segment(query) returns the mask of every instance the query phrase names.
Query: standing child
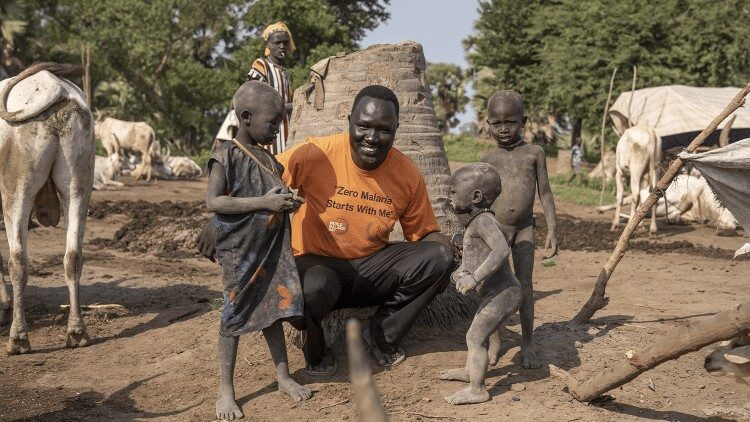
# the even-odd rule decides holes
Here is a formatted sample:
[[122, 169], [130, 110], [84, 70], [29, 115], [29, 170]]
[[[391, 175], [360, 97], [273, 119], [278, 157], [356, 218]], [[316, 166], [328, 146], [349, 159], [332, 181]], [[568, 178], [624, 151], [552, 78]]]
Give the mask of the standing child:
[[459, 168], [451, 178], [451, 201], [456, 213], [469, 213], [470, 218], [463, 237], [463, 257], [461, 266], [451, 277], [460, 293], [464, 294], [475, 288], [483, 298], [466, 336], [468, 351], [465, 367], [450, 370], [443, 373], [441, 379], [468, 382], [469, 386], [444, 399], [453, 405], [486, 402], [491, 398], [484, 384], [489, 361], [487, 343], [488, 338], [497, 331], [503, 321], [518, 310], [521, 302], [521, 285], [511, 271], [508, 261], [510, 249], [497, 221], [489, 208], [501, 193], [501, 178], [491, 165], [484, 163], [476, 163]]
[[580, 167], [582, 162], [582, 158], [583, 154], [581, 146], [581, 138], [574, 138], [571, 150], [571, 160], [572, 174], [569, 180], [569, 182], [576, 178], [580, 176]]
[[233, 379], [239, 335], [249, 332], [262, 330], [276, 368], [279, 389], [297, 401], [311, 398], [310, 390], [296, 383], [289, 375], [286, 346], [280, 321], [303, 315], [303, 300], [300, 282], [291, 249], [289, 212], [297, 209], [303, 201], [290, 193], [280, 178], [283, 168], [274, 157], [258, 145], [269, 145], [275, 140], [285, 113], [284, 105], [280, 96], [269, 85], [252, 80], [243, 84], [234, 95], [233, 102], [239, 123], [237, 137], [220, 145], [213, 153], [208, 165], [209, 175], [206, 200], [208, 209], [216, 213], [216, 256], [222, 268], [222, 279], [224, 287], [224, 308], [222, 312], [219, 341], [220, 384], [216, 405], [216, 417], [225, 421], [244, 417], [235, 400]]
[[[502, 190], [492, 208], [512, 251], [513, 263], [515, 274], [522, 286], [522, 304], [520, 310], [522, 334], [521, 354], [523, 368], [541, 368], [541, 362], [533, 349], [532, 340], [534, 321], [534, 310], [532, 276], [534, 260], [534, 222], [533, 207], [536, 193], [538, 190], [548, 229], [545, 246], [549, 250], [544, 258], [549, 258], [557, 254], [557, 237], [555, 207], [547, 173], [545, 154], [541, 147], [525, 143], [523, 136], [523, 128], [527, 119], [523, 97], [516, 92], [504, 90], [496, 93], [489, 99], [487, 120], [490, 134], [496, 141], [498, 147], [484, 154], [481, 161], [491, 164], [498, 172], [503, 183]], [[499, 358], [499, 332], [490, 337], [490, 363], [494, 365]]]

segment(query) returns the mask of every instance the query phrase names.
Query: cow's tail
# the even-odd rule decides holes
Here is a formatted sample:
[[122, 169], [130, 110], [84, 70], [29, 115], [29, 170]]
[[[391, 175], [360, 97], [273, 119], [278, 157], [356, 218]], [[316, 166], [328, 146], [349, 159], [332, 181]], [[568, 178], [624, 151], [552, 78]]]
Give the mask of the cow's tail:
[[16, 123], [28, 119], [23, 110], [12, 112], [7, 111], [7, 100], [11, 90], [18, 83], [24, 79], [41, 71], [48, 71], [56, 76], [65, 78], [80, 77], [83, 73], [83, 67], [79, 65], [60, 64], [52, 62], [39, 62], [33, 64], [19, 74], [8, 81], [0, 92], [0, 118], [10, 123]]

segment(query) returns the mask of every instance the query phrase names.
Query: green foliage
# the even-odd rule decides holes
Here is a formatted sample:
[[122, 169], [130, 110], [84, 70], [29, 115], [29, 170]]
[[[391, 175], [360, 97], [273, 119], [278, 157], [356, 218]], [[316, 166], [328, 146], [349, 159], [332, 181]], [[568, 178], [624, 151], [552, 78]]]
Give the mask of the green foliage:
[[[497, 89], [512, 88], [525, 96], [532, 112], [538, 110], [582, 119], [583, 127], [598, 133], [612, 69], [619, 68], [613, 95], [630, 90], [632, 65], [638, 65], [638, 87], [678, 84], [705, 86], [744, 85], [750, 77], [750, 8], [745, 0], [731, 0], [720, 2], [685, 0], [603, 2], [599, 0], [569, 0], [516, 2], [509, 0], [487, 0], [480, 2], [480, 17], [475, 26], [475, 33], [465, 40], [470, 64], [479, 72], [485, 73], [480, 81], [475, 79], [476, 101], [483, 106], [487, 96]], [[615, 136], [608, 131], [608, 140]]]
[[458, 65], [446, 63], [427, 63], [426, 76], [427, 80], [430, 85], [436, 114], [442, 131], [447, 133], [450, 128], [454, 127], [459, 123], [455, 115], [464, 111], [469, 99], [465, 94], [465, 76], [463, 71]]
[[[589, 206], [598, 206], [599, 202], [601, 187], [601, 178], [589, 178], [584, 175], [580, 176], [570, 181], [570, 176], [554, 176], [550, 177], [550, 184], [555, 198], [580, 205]], [[613, 179], [605, 186], [604, 203], [606, 204], [613, 203], [615, 199], [614, 194], [615, 188]]]
[[93, 107], [107, 115], [127, 120], [147, 122], [153, 126], [163, 144], [170, 143], [186, 153], [195, 153], [209, 146], [229, 108], [231, 97], [244, 80], [253, 60], [263, 55], [264, 43], [260, 35], [266, 25], [280, 20], [286, 22], [293, 34], [299, 52], [288, 63], [295, 87], [307, 81], [308, 67], [323, 57], [356, 48], [364, 33], [388, 18], [385, 8], [389, 0], [324, 1], [300, 0], [112, 0], [104, 2], [96, 0], [32, 0], [34, 13], [18, 50], [26, 63], [39, 60], [80, 63], [82, 47], [90, 45]]
[[95, 139], [95, 154], [100, 156], [104, 156], [106, 157], [108, 155], [102, 144], [101, 140], [99, 139]]
[[211, 157], [211, 149], [209, 148], [205, 148], [200, 151], [196, 154], [191, 156], [191, 160], [192, 159], [202, 168], [206, 168], [208, 161]]
[[482, 154], [495, 146], [494, 142], [476, 138], [466, 134], [457, 135], [448, 133], [443, 135], [443, 142], [447, 157], [449, 161], [462, 162], [478, 162]]

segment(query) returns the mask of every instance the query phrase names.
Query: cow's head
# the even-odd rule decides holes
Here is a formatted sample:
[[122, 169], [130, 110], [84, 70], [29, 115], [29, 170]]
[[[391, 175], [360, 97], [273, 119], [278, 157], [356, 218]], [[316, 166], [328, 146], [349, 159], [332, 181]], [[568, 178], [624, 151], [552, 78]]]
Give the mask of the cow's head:
[[726, 207], [720, 206], [719, 210], [719, 214], [717, 218], [717, 229], [721, 232], [735, 232], [739, 224], [733, 215]]
[[745, 378], [750, 377], [750, 334], [745, 334], [724, 342], [704, 359], [704, 367], [709, 374], [716, 375], [725, 375]]

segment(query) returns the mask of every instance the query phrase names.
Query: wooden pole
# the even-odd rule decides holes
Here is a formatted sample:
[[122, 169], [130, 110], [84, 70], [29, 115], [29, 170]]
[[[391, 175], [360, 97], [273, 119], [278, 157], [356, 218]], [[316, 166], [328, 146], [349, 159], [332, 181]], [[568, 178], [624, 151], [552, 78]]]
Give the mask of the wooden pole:
[[88, 104], [90, 107], [92, 104], [91, 81], [90, 74], [90, 44], [86, 42], [86, 59], [84, 71], [85, 71], [85, 97]]
[[388, 420], [379, 398], [377, 390], [372, 380], [368, 357], [366, 353], [366, 349], [362, 339], [362, 331], [360, 323], [354, 319], [350, 319], [346, 326], [350, 379], [355, 392], [356, 402], [359, 414], [359, 421], [368, 422], [387, 422]]
[[730, 140], [730, 133], [732, 125], [736, 118], [736, 115], [732, 115], [732, 116], [725, 125], [720, 132], [719, 147], [724, 147], [728, 145]]
[[[643, 219], [645, 215], [656, 203], [659, 197], [658, 192], [664, 192], [682, 167], [684, 162], [678, 158], [671, 162], [669, 167], [645, 201], [636, 211], [635, 215], [630, 218], [617, 243], [613, 252], [602, 269], [590, 298], [580, 311], [571, 321], [575, 324], [587, 324], [595, 312], [605, 307], [610, 299], [605, 296], [607, 283], [616, 267], [624, 255], [631, 237], [633, 233]], [[750, 92], [750, 83], [748, 83], [734, 98], [727, 106], [688, 146], [685, 151], [692, 152], [705, 141], [710, 134], [715, 131], [720, 123], [744, 104], [745, 98]]]
[[628, 127], [630, 127], [634, 126], [633, 118], [631, 108], [634, 95], [635, 87], [636, 87], [637, 71], [637, 67], [635, 64], [633, 67], [633, 77], [632, 81], [631, 94], [629, 99], [628, 110]]
[[659, 341], [652, 341], [650, 346], [639, 352], [629, 351], [625, 354], [624, 359], [613, 365], [600, 371], [587, 380], [580, 382], [571, 374], [553, 365], [549, 365], [551, 374], [565, 383], [571, 395], [576, 399], [583, 402], [587, 402], [615, 388], [630, 382], [642, 373], [655, 367], [664, 362], [675, 359], [687, 353], [698, 350], [704, 346], [750, 332], [750, 302], [745, 302], [727, 311], [721, 312], [710, 318], [687, 327], [676, 330]]
[[608, 94], [604, 109], [602, 120], [600, 138], [600, 159], [602, 166], [602, 180], [599, 206], [603, 206], [603, 200], [605, 188], [606, 175], [604, 157], [605, 159], [605, 141], [604, 143], [606, 120], [607, 116], [613, 87], [614, 80], [617, 72], [617, 67], [614, 67], [609, 86]]

